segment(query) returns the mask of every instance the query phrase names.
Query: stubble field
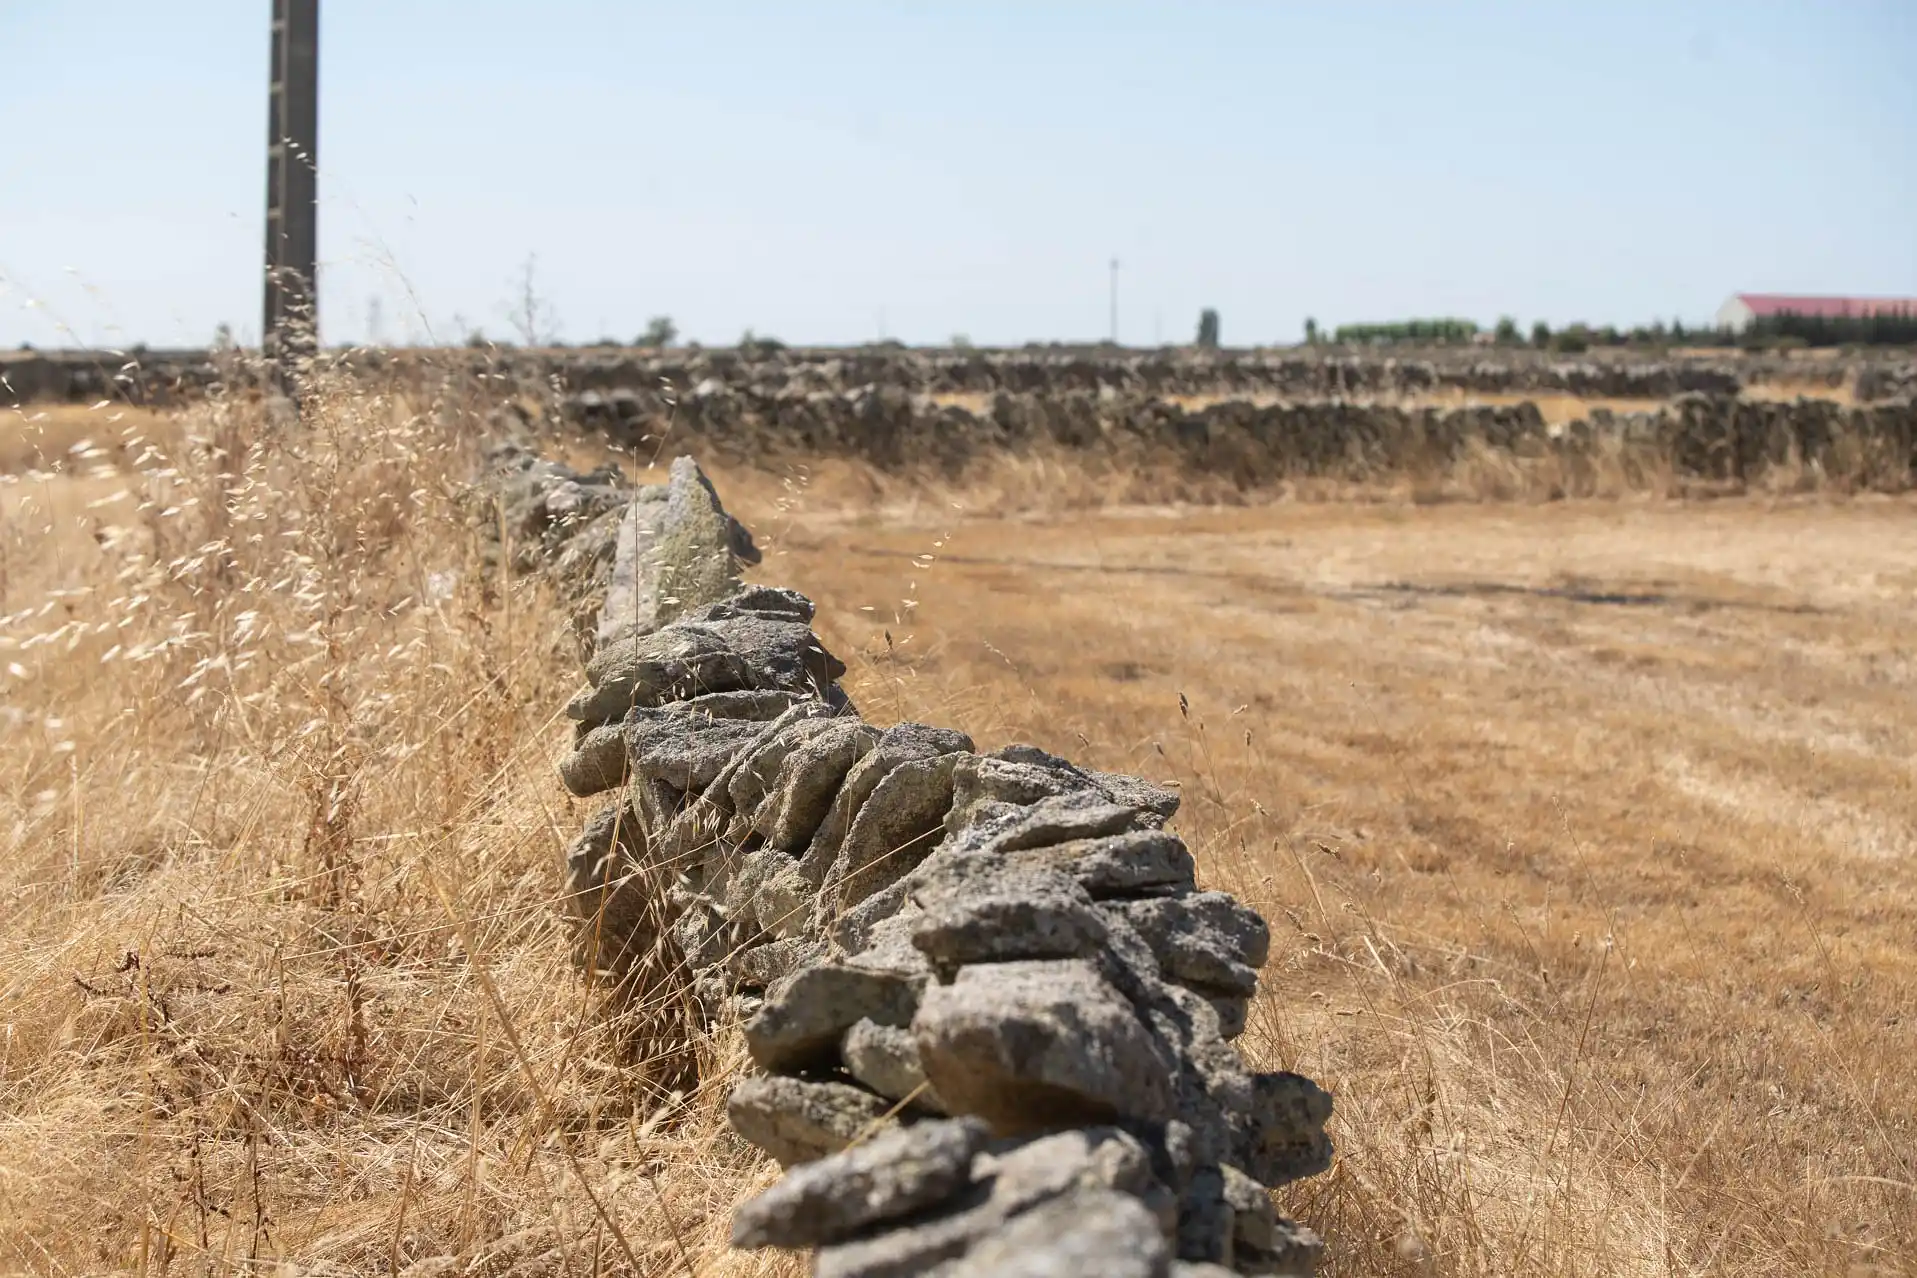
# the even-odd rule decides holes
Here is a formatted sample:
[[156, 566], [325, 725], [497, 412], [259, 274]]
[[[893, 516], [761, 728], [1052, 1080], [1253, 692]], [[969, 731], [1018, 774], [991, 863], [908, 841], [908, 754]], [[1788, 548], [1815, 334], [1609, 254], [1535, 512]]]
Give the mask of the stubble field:
[[[1917, 774], [1917, 505], [1888, 498], [1408, 506], [1392, 502], [998, 513], [975, 491], [865, 497], [854, 473], [714, 470], [721, 494], [768, 550], [756, 577], [805, 590], [869, 720], [929, 719], [1178, 784], [1202, 881], [1239, 892], [1273, 921], [1274, 951], [1243, 1046], [1332, 1090], [1340, 1161], [1284, 1204], [1330, 1238], [1328, 1274], [1908, 1273], [1917, 1267]], [[572, 975], [556, 895], [559, 849], [584, 815], [551, 773], [566, 739], [555, 713], [576, 674], [543, 586], [489, 577], [456, 502], [471, 450], [396, 404], [345, 398], [303, 439], [267, 438], [239, 407], [201, 409], [152, 456], [104, 454], [93, 476], [14, 482], [2, 493], [5, 780], [0, 789], [0, 1266], [34, 1273], [255, 1271], [287, 1258], [303, 1273], [799, 1273], [797, 1260], [725, 1253], [726, 1210], [773, 1174], [726, 1134], [718, 1111], [737, 1036], [699, 1044], [706, 1082], [670, 1097], [627, 1068], [596, 993]]]

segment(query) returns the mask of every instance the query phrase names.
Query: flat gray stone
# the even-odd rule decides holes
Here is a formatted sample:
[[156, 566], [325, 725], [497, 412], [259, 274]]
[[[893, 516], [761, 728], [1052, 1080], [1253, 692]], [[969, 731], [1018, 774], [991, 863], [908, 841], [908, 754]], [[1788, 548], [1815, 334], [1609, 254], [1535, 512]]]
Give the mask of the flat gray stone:
[[970, 752], [974, 745], [966, 734], [915, 723], [901, 723], [885, 730], [876, 746], [853, 766], [814, 836], [802, 863], [802, 871], [815, 886], [824, 882], [859, 811], [884, 776], [903, 763], [933, 759], [943, 755]]
[[823, 942], [809, 938], [789, 938], [776, 940], [742, 950], [732, 957], [729, 963], [730, 971], [745, 985], [767, 988], [792, 975], [801, 968], [823, 957], [825, 950]]
[[752, 688], [779, 689], [822, 698], [847, 668], [825, 648], [805, 623], [799, 621], [754, 613], [741, 613], [695, 624], [716, 634], [752, 673]]
[[1020, 850], [1003, 855], [1008, 868], [1053, 868], [1072, 876], [1096, 899], [1163, 891], [1192, 891], [1195, 887], [1195, 866], [1191, 854], [1180, 838], [1163, 830], [1139, 830], [1098, 838], [1076, 839], [1047, 846]]
[[[916, 905], [904, 901], [894, 913], [871, 924], [860, 948], [844, 957], [844, 964], [863, 969], [887, 972], [915, 981], [922, 987], [931, 983], [935, 973], [930, 961], [911, 941], [912, 932], [923, 913]], [[861, 909], [879, 899], [874, 897], [857, 908]]]
[[847, 951], [855, 954], [865, 949], [879, 924], [897, 915], [907, 902], [907, 884], [902, 880], [848, 908], [832, 909], [822, 892], [820, 901], [821, 923], [834, 942]]
[[786, 757], [819, 734], [827, 731], [838, 719], [830, 707], [816, 699], [808, 698], [797, 701], [789, 710], [767, 724], [763, 732], [739, 752], [715, 783], [715, 793], [723, 793], [726, 808], [739, 818], [727, 832], [736, 840], [743, 840], [751, 831], [752, 820], [774, 786]]
[[1208, 891], [1149, 901], [1136, 902], [1127, 907], [1135, 923], [1143, 929], [1145, 919], [1157, 916], [1165, 921], [1159, 925], [1166, 929], [1205, 934], [1216, 937], [1219, 948], [1237, 961], [1255, 968], [1262, 966], [1268, 958], [1270, 938], [1269, 927], [1258, 913], [1227, 893]]
[[1180, 1260], [1216, 1264], [1228, 1268], [1234, 1267], [1235, 1223], [1233, 1207], [1226, 1201], [1223, 1177], [1219, 1166], [1204, 1166], [1196, 1171], [1181, 1197], [1176, 1230], [1176, 1255]]
[[1002, 806], [1025, 807], [1047, 798], [1094, 789], [1076, 769], [1064, 771], [1031, 762], [1002, 758], [1003, 753], [965, 756], [954, 771], [954, 796], [945, 829], [954, 836], [978, 824], [982, 814]]
[[747, 1078], [735, 1086], [727, 1101], [727, 1119], [736, 1132], [787, 1168], [835, 1153], [896, 1121], [885, 1117], [891, 1105], [883, 1098], [846, 1084], [774, 1076]]
[[558, 768], [562, 782], [574, 796], [585, 797], [616, 788], [624, 782], [627, 762], [624, 734], [621, 725], [609, 724], [593, 728], [578, 740], [571, 754], [561, 761]]
[[786, 938], [816, 935], [814, 920], [816, 904], [812, 890], [799, 873], [796, 865], [785, 853], [767, 848], [769, 854], [780, 858], [777, 869], [758, 884], [749, 905], [750, 913], [764, 932], [775, 937]]
[[664, 492], [642, 490], [629, 506], [619, 527], [613, 565], [597, 628], [600, 647], [628, 636], [653, 632], [698, 606], [715, 603], [738, 593], [740, 565], [759, 562], [759, 554], [746, 530], [725, 512], [709, 479], [691, 458], [682, 456], [672, 461]]
[[565, 709], [570, 718], [593, 723], [618, 722], [635, 706], [653, 706], [712, 693], [754, 689], [753, 674], [746, 661], [709, 628], [674, 625], [660, 631], [604, 644], [596, 650], [586, 669], [590, 686], [575, 696]]
[[986, 1126], [976, 1118], [925, 1122], [885, 1132], [867, 1142], [792, 1170], [781, 1181], [734, 1211], [731, 1240], [734, 1247], [813, 1247], [839, 1242], [872, 1225], [906, 1216], [943, 1200], [968, 1183], [973, 1156], [986, 1140]]
[[915, 1106], [937, 1113], [949, 1112], [925, 1078], [914, 1037], [909, 1029], [863, 1018], [849, 1028], [841, 1041], [840, 1054], [848, 1073], [861, 1084], [892, 1101], [909, 1101]]
[[686, 711], [682, 706], [672, 705], [657, 708], [635, 707], [624, 720], [623, 731], [628, 765], [634, 777], [660, 781], [683, 793], [703, 791], [742, 748], [753, 741], [764, 729], [764, 725], [750, 720], [718, 719]]
[[995, 801], [1020, 806], [1032, 804], [1045, 797], [1088, 791], [1140, 813], [1140, 826], [1159, 827], [1177, 811], [1179, 799], [1177, 792], [1133, 776], [1103, 773], [1080, 767], [1060, 757], [1029, 745], [1011, 745], [992, 752], [970, 777], [961, 775], [955, 808], [966, 813], [962, 821], [951, 828], [955, 830], [973, 822], [971, 808], [978, 803]]
[[1206, 993], [1205, 997], [1217, 1013], [1220, 1035], [1226, 1039], [1234, 1039], [1241, 1035], [1248, 1025], [1249, 998]]
[[976, 1190], [947, 1213], [916, 1221], [906, 1227], [823, 1248], [814, 1255], [812, 1278], [919, 1278], [930, 1275], [946, 1278], [945, 1262], [953, 1261], [1004, 1222], [1003, 1212], [983, 1201], [983, 1190]]
[[1111, 904], [1104, 908], [1122, 913], [1153, 950], [1166, 977], [1208, 994], [1245, 999], [1256, 991], [1257, 968], [1268, 955], [1269, 929], [1260, 916], [1225, 893], [1208, 892]]
[[918, 1007], [920, 991], [913, 981], [891, 974], [825, 962], [801, 969], [768, 990], [763, 1007], [743, 1026], [747, 1045], [755, 1062], [769, 1071], [785, 1072], [833, 1062], [844, 1033], [862, 1019], [893, 1026], [909, 1026]]
[[753, 689], [708, 694], [695, 697], [683, 703], [687, 712], [704, 714], [714, 718], [748, 720], [769, 723], [791, 708], [800, 698], [800, 694], [774, 689]]
[[967, 858], [968, 862], [985, 862], [978, 872], [965, 874], [963, 862], [913, 888], [913, 898], [926, 911], [913, 929], [912, 942], [942, 971], [950, 972], [968, 964], [1001, 962], [1009, 960], [1072, 958], [1096, 953], [1108, 933], [1099, 910], [1075, 881], [1055, 871], [1037, 870], [1019, 874], [997, 872], [993, 857]]
[[1137, 1138], [1117, 1128], [1093, 1126], [1044, 1135], [985, 1153], [974, 1163], [974, 1176], [991, 1179], [991, 1202], [1009, 1216], [1056, 1197], [1081, 1190], [1116, 1190], [1144, 1200], [1160, 1200], [1168, 1219], [1160, 1219], [1161, 1226], [1169, 1228], [1177, 1216], [1168, 1191], [1153, 1174], [1150, 1154]]
[[1174, 1116], [1172, 1078], [1177, 1062], [1091, 964], [1080, 960], [1001, 963], [963, 968], [952, 984], [927, 988], [912, 1027], [927, 1078], [954, 1112], [981, 1114], [1001, 1132], [1013, 1133], [1120, 1117], [1162, 1122]]
[[1066, 794], [1046, 796], [992, 816], [981, 815], [979, 822], [956, 832], [949, 847], [959, 854], [1001, 855], [1075, 841], [1119, 834], [1139, 828], [1139, 811], [1114, 803], [1096, 791], [1087, 789]]
[[875, 746], [881, 735], [879, 730], [854, 719], [828, 719], [822, 729], [785, 754], [769, 792], [760, 804], [753, 826], [769, 846], [793, 853], [801, 852], [809, 845], [850, 768]]
[[706, 874], [708, 890], [722, 892], [727, 912], [744, 925], [756, 922], [760, 929], [778, 940], [806, 936], [812, 912], [812, 898], [796, 875], [792, 858], [776, 848], [761, 846], [750, 852], [726, 857], [715, 848], [707, 861], [726, 863], [719, 873]]
[[1332, 1097], [1309, 1078], [1290, 1072], [1268, 1072], [1251, 1074], [1251, 1097], [1233, 1116], [1236, 1138], [1232, 1161], [1259, 1182], [1274, 1188], [1330, 1168], [1333, 1146], [1323, 1127], [1333, 1111]]
[[801, 592], [787, 588], [761, 584], [742, 586], [738, 592], [715, 603], [688, 610], [686, 619], [695, 621], [718, 620], [745, 614], [808, 623], [814, 619], [815, 607], [811, 600]]
[[1242, 1233], [1238, 1237], [1234, 1258], [1240, 1269], [1248, 1273], [1267, 1275], [1277, 1278], [1314, 1278], [1323, 1254], [1323, 1242], [1315, 1232], [1283, 1217], [1275, 1219], [1270, 1246], [1260, 1247], [1246, 1242]]
[[1168, 1278], [1172, 1259], [1171, 1250], [1154, 1214], [1134, 1197], [1108, 1191], [1087, 1191], [1055, 1199], [1016, 1218], [978, 1243], [964, 1257], [941, 1272], [941, 1278], [1081, 1278], [1096, 1274], [1104, 1278]]
[[959, 761], [970, 756], [948, 754], [929, 759], [904, 761], [883, 775], [854, 818], [820, 894], [825, 908], [848, 909], [900, 882], [927, 857], [938, 844], [951, 798], [952, 774]]
[[1280, 1244], [1279, 1219], [1266, 1188], [1235, 1167], [1226, 1164], [1220, 1166], [1222, 1199], [1232, 1211], [1235, 1248], [1269, 1252]]

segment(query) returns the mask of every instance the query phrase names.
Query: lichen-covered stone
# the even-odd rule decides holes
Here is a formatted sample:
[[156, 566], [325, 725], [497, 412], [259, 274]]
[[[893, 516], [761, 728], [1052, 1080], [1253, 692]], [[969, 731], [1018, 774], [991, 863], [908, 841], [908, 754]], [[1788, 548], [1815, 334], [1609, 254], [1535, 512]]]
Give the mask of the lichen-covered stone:
[[993, 964], [964, 968], [952, 984], [928, 988], [912, 1025], [926, 1076], [954, 1113], [979, 1114], [1004, 1133], [1038, 1130], [1076, 1121], [1106, 1121], [1119, 1117], [1161, 1122], [1174, 1116], [1171, 1078], [1175, 1065], [1165, 1048], [1137, 1018], [1129, 1004], [1089, 964], [1077, 959]]
[[774, 1076], [747, 1078], [735, 1086], [728, 1098], [727, 1118], [737, 1132], [788, 1168], [836, 1153], [894, 1121], [886, 1117], [890, 1104], [882, 1097], [842, 1083]]
[[[942, 970], [955, 971], [964, 965], [1027, 959], [1061, 959], [1093, 954], [1104, 941], [1108, 932], [1098, 908], [1073, 880], [1055, 871], [1038, 870], [1026, 873], [970, 876], [951, 871], [917, 887], [912, 895], [925, 912], [912, 929], [913, 944]], [[965, 863], [953, 863], [955, 872]]]
[[848, 773], [802, 860], [804, 874], [816, 888], [832, 867], [858, 813], [884, 776], [903, 763], [937, 758], [941, 756], [971, 752], [974, 743], [964, 733], [907, 722], [885, 729], [873, 749], [856, 763]]
[[915, 1107], [937, 1113], [947, 1112], [947, 1107], [930, 1087], [919, 1059], [916, 1041], [908, 1028], [885, 1024], [865, 1016], [847, 1029], [840, 1045], [840, 1055], [846, 1070], [858, 1082], [890, 1100], [912, 1103]]
[[1017, 1217], [973, 1247], [963, 1258], [942, 1272], [942, 1278], [1081, 1278], [1093, 1274], [1108, 1278], [1169, 1278], [1171, 1252], [1155, 1216], [1133, 1196], [1107, 1191], [1088, 1191], [1058, 1198]]
[[626, 748], [623, 730], [619, 725], [601, 725], [590, 730], [576, 743], [572, 753], [559, 763], [559, 773], [568, 790], [576, 796], [585, 797], [615, 788], [625, 780]]
[[961, 755], [949, 754], [898, 763], [878, 781], [866, 803], [861, 806], [845, 836], [836, 861], [826, 877], [821, 894], [823, 908], [848, 909], [901, 881], [932, 852], [942, 833], [944, 818], [951, 801], [952, 775]]
[[992, 1202], [1011, 1215], [1055, 1197], [1081, 1190], [1114, 1190], [1124, 1192], [1175, 1219], [1177, 1210], [1152, 1169], [1150, 1153], [1136, 1136], [1115, 1127], [1089, 1126], [1048, 1134], [999, 1147], [980, 1159], [975, 1171], [992, 1179]]
[[949, 847], [958, 854], [1002, 855], [1075, 841], [1119, 834], [1139, 828], [1143, 817], [1139, 811], [1110, 801], [1099, 792], [1084, 789], [1063, 794], [1047, 796], [1031, 803], [1009, 807], [962, 829], [952, 837]]
[[785, 755], [752, 824], [770, 847], [796, 854], [808, 846], [823, 819], [849, 769], [874, 746], [881, 736], [878, 730], [855, 720], [833, 720]]
[[909, 1026], [919, 1005], [920, 991], [914, 982], [891, 974], [824, 962], [801, 969], [769, 990], [762, 1008], [744, 1025], [745, 1040], [755, 1062], [769, 1071], [792, 1071], [832, 1060], [845, 1031], [863, 1019], [894, 1026]]
[[713, 485], [690, 457], [674, 459], [664, 488], [641, 489], [629, 505], [618, 528], [613, 561], [595, 633], [601, 648], [627, 637], [654, 631], [694, 608], [723, 600], [738, 592], [740, 565], [759, 562], [760, 556], [748, 533], [724, 511]]
[[875, 1223], [898, 1219], [947, 1198], [968, 1182], [973, 1156], [987, 1139], [986, 1125], [973, 1118], [920, 1123], [880, 1134], [868, 1142], [798, 1168], [734, 1212], [732, 1243], [738, 1247], [815, 1247], [841, 1241]]

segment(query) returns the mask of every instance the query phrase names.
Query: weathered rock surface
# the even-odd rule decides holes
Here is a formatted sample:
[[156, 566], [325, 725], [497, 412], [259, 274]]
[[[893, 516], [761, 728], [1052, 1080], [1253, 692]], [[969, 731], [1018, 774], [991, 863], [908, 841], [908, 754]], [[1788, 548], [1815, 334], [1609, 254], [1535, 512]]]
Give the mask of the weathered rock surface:
[[838, 1153], [885, 1123], [889, 1105], [882, 1097], [845, 1084], [772, 1075], [747, 1079], [732, 1090], [727, 1107], [728, 1119], [737, 1132], [787, 1167]]
[[666, 485], [638, 490], [644, 496], [629, 503], [617, 531], [614, 558], [595, 636], [600, 648], [624, 637], [654, 631], [694, 608], [724, 600], [739, 592], [739, 564], [757, 564], [761, 557], [748, 532], [725, 512], [709, 480], [689, 457], [679, 457], [672, 463]]
[[910, 981], [891, 974], [822, 962], [800, 970], [768, 991], [761, 1009], [745, 1024], [745, 1038], [755, 1062], [769, 1071], [796, 1070], [832, 1060], [845, 1033], [863, 1020], [896, 1028], [910, 1025], [919, 1006], [920, 990]]
[[954, 1112], [980, 1114], [1002, 1132], [1023, 1132], [1079, 1122], [1107, 1122], [1119, 1117], [1160, 1123], [1174, 1117], [1169, 1053], [1139, 1019], [1128, 1002], [1087, 962], [1067, 960], [1012, 962], [965, 967], [952, 984], [929, 988], [912, 1025], [926, 1076]]
[[909, 1028], [876, 1021], [864, 1016], [845, 1031], [840, 1048], [847, 1072], [860, 1083], [890, 1100], [910, 1103], [939, 1114], [949, 1112], [945, 1104], [930, 1087], [920, 1060], [916, 1041]]
[[951, 1278], [1075, 1278], [1092, 1273], [1117, 1278], [1167, 1278], [1173, 1255], [1155, 1217], [1137, 1198], [1104, 1190], [1065, 1195], [1017, 1218], [987, 1238], [945, 1272]]
[[[674, 465], [666, 494], [631, 498], [627, 521], [654, 540], [624, 559], [591, 550], [618, 578], [586, 667], [587, 685], [566, 708], [577, 729], [560, 777], [578, 795], [624, 788], [569, 848], [566, 877], [584, 962], [618, 973], [646, 958], [651, 979], [670, 973], [708, 1027], [739, 1020], [757, 1074], [735, 1085], [726, 1110], [733, 1129], [792, 1171], [734, 1217], [739, 1245], [815, 1247], [818, 1275], [1095, 1274], [1310, 1271], [1317, 1239], [1274, 1214], [1266, 1190], [1328, 1166], [1330, 1097], [1299, 1075], [1251, 1072], [1228, 1040], [1240, 1030], [1271, 940], [1262, 918], [1225, 894], [1199, 891], [1190, 850], [1166, 828], [1178, 794], [1145, 780], [1088, 770], [1028, 745], [979, 754], [964, 734], [912, 723], [881, 730], [862, 721], [836, 684], [844, 668], [814, 637], [804, 596], [738, 581], [750, 547], [690, 463]], [[527, 529], [548, 529], [555, 510], [597, 511], [598, 529], [612, 508], [591, 486], [521, 457], [511, 471]], [[537, 559], [556, 564], [568, 553], [562, 537]]]
[[732, 1236], [735, 1247], [814, 1247], [841, 1241], [873, 1223], [895, 1219], [941, 1202], [968, 1183], [974, 1154], [986, 1143], [986, 1124], [971, 1118], [929, 1122], [887, 1132], [862, 1145], [799, 1168], [735, 1213]]

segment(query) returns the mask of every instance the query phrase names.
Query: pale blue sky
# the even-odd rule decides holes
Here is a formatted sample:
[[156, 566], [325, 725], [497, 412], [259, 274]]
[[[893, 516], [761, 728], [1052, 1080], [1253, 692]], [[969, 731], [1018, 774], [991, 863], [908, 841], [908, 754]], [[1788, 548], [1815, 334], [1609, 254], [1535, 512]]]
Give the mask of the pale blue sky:
[[[747, 327], [794, 342], [943, 341], [956, 332], [983, 343], [1100, 337], [1107, 327], [1107, 259], [1119, 256], [1122, 340], [1188, 340], [1201, 306], [1218, 307], [1228, 344], [1295, 340], [1307, 314], [1323, 323], [1432, 314], [1624, 323], [1676, 315], [1702, 321], [1731, 290], [1917, 293], [1917, 0], [1546, 3], [1106, 3], [548, 0], [323, 0], [320, 228], [326, 339], [360, 339], [376, 295], [386, 339], [455, 335], [455, 317], [502, 335], [511, 278], [529, 252], [567, 340], [633, 336], [658, 312], [706, 343], [733, 341]], [[257, 336], [268, 0], [0, 0], [0, 344], [201, 344], [222, 319]]]

